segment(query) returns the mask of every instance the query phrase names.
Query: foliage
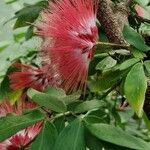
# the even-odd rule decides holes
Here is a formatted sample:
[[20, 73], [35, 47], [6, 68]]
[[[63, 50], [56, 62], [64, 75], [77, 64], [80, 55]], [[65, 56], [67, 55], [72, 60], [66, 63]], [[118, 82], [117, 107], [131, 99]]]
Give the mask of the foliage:
[[[50, 87], [42, 93], [34, 89], [28, 89], [27, 94], [31, 101], [39, 105], [37, 108], [25, 111], [22, 115], [10, 114], [8, 116], [0, 118], [0, 141], [3, 141], [25, 128], [38, 122], [44, 121], [43, 122], [42, 130], [30, 144], [30, 150], [46, 150], [50, 149], [55, 150], [105, 150], [150, 150], [150, 123], [147, 117], [143, 116], [143, 109], [147, 87], [147, 82], [150, 76], [150, 62], [149, 53], [150, 47], [146, 44], [142, 34], [143, 33], [149, 34], [150, 26], [146, 23], [140, 22], [140, 26], [133, 22], [130, 22], [130, 25], [125, 25], [123, 33], [125, 38], [131, 46], [129, 51], [125, 49], [120, 49], [114, 50], [111, 48], [105, 51], [105, 47], [97, 47], [96, 53], [90, 65], [86, 92], [76, 92], [71, 94], [67, 94], [62, 89]], [[16, 62], [31, 64], [39, 67], [40, 61], [37, 57], [37, 47], [39, 47], [40, 40], [34, 34], [34, 24], [39, 18], [39, 14], [41, 11], [47, 4], [47, 0], [35, 0], [31, 3], [25, 3], [28, 1], [24, 0], [24, 5], [21, 5], [21, 8], [14, 11], [13, 10], [14, 16], [10, 17], [3, 21], [3, 28], [7, 27], [11, 28], [13, 24], [13, 30], [9, 35], [0, 42], [0, 57], [1, 61], [0, 72], [0, 98], [1, 102], [5, 99], [9, 99], [14, 104], [19, 100], [24, 90], [12, 91], [9, 86], [9, 80], [8, 75], [16, 69], [12, 66]], [[1, 6], [10, 8], [22, 4], [20, 0], [6, 0], [4, 5], [3, 1]], [[135, 0], [134, 5], [138, 3], [146, 9], [150, 14], [150, 9], [147, 5], [148, 0]], [[126, 99], [129, 104], [129, 106], [122, 109], [122, 105]], [[131, 6], [131, 17], [134, 17], [135, 11]]]

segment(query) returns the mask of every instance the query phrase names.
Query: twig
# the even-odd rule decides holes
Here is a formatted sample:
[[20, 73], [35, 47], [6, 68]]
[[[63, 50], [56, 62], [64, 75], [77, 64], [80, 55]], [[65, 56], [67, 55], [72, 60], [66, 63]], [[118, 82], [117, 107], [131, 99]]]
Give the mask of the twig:
[[68, 111], [69, 112], [61, 113], [51, 118], [50, 119], [50, 120], [54, 120], [61, 117], [66, 116], [72, 115], [72, 112]]
[[140, 16], [136, 15], [136, 16], [140, 21], [144, 23], [145, 22], [150, 24], [150, 19], [144, 18]]
[[129, 49], [131, 47], [129, 45], [121, 44], [110, 43], [104, 42], [97, 42], [96, 45], [99, 46], [109, 47], [114, 48], [120, 49], [124, 48], [125, 49]]

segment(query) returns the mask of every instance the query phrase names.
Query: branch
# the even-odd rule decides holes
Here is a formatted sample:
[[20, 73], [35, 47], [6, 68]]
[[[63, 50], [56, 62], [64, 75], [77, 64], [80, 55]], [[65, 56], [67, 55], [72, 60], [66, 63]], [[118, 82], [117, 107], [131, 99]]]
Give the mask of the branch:
[[113, 43], [101, 42], [97, 42], [96, 45], [98, 46], [105, 47], [108, 48], [106, 47], [110, 48], [121, 49], [128, 49], [131, 47], [129, 45], [125, 44], [117, 44]]
[[66, 116], [72, 115], [72, 112], [68, 111], [68, 112], [58, 114], [55, 116], [50, 118], [50, 120], [54, 120], [61, 117]]
[[136, 16], [140, 21], [144, 23], [145, 22], [150, 24], [150, 19], [144, 18], [140, 16], [136, 15]]

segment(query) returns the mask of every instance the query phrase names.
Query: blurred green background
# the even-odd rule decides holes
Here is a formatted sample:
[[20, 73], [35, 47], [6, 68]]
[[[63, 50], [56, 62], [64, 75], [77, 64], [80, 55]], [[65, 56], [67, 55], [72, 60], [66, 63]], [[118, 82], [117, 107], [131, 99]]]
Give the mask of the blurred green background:
[[37, 38], [32, 38], [31, 40], [25, 41], [25, 34], [27, 30], [27, 27], [19, 28], [14, 30], [13, 27], [16, 20], [17, 19], [12, 19], [15, 15], [15, 13], [26, 5], [30, 4], [34, 4], [37, 2], [39, 2], [39, 0], [0, 0], [0, 82], [1, 82], [7, 70], [12, 62], [20, 57], [26, 56], [29, 52], [38, 49], [36, 48], [40, 46], [37, 44], [41, 42], [37, 42]]

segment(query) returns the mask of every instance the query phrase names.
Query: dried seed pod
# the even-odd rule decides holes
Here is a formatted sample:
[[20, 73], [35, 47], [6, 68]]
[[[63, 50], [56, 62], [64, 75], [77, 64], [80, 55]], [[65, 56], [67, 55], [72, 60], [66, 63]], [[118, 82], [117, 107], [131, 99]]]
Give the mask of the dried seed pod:
[[99, 0], [98, 13], [98, 19], [103, 27], [104, 27], [106, 34], [106, 35], [108, 38], [110, 42], [118, 44], [127, 44], [125, 40], [124, 39], [122, 32], [122, 27], [120, 27], [118, 20], [114, 13], [112, 8], [111, 7], [112, 5], [110, 0]]

